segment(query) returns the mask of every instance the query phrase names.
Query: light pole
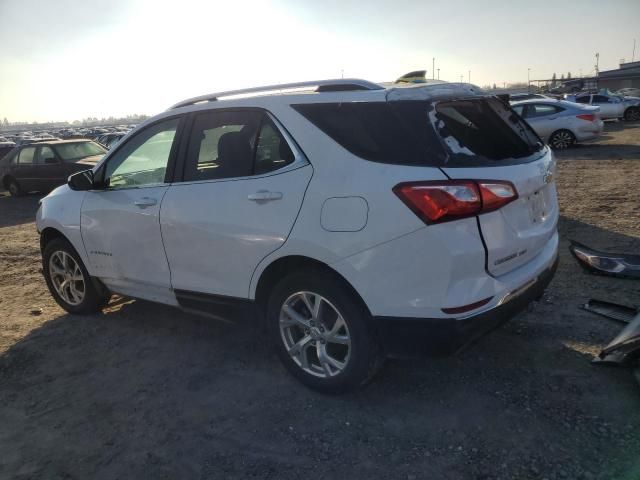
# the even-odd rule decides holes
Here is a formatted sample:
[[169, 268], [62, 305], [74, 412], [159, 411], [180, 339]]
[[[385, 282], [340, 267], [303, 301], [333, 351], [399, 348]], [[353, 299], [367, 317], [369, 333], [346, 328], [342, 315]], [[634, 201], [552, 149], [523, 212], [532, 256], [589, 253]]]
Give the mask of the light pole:
[[528, 92], [530, 92], [530, 70], [532, 69], [528, 68], [527, 70], [528, 86]]
[[440, 80], [440, 68], [438, 68], [437, 71], [437, 79]]

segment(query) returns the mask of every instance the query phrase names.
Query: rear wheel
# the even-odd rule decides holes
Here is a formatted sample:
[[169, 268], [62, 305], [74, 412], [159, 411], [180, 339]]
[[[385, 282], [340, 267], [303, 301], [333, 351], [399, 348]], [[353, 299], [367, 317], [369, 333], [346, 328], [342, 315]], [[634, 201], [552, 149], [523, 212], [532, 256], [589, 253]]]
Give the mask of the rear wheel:
[[11, 195], [16, 197], [24, 195], [24, 193], [18, 182], [14, 179], [10, 178], [7, 183], [8, 185], [8, 190]]
[[69, 313], [78, 314], [88, 314], [100, 311], [108, 302], [111, 295], [106, 289], [90, 276], [78, 254], [69, 242], [61, 238], [55, 238], [46, 245], [43, 254], [43, 273], [50, 292], [58, 304]]
[[630, 107], [625, 111], [624, 116], [625, 120], [628, 121], [636, 121], [640, 120], [640, 107]]
[[380, 367], [383, 357], [372, 330], [371, 317], [359, 300], [349, 290], [342, 280], [327, 272], [318, 271], [311, 273], [297, 273], [289, 275], [279, 282], [271, 293], [267, 307], [267, 325], [269, 334], [281, 361], [291, 374], [307, 386], [322, 393], [341, 393], [355, 389], [366, 384]]
[[552, 148], [559, 150], [568, 148], [575, 143], [576, 139], [573, 133], [567, 130], [559, 130], [550, 135], [549, 143]]

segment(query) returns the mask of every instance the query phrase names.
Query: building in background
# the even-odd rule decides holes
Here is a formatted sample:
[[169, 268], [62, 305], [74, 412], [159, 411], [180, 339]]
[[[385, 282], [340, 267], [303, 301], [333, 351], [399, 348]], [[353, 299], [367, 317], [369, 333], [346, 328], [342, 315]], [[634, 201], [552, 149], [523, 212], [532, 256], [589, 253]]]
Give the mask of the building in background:
[[608, 89], [612, 91], [616, 91], [625, 88], [640, 88], [640, 61], [634, 61], [636, 62], [621, 63], [619, 69], [606, 71], [600, 71], [598, 79], [598, 87]]

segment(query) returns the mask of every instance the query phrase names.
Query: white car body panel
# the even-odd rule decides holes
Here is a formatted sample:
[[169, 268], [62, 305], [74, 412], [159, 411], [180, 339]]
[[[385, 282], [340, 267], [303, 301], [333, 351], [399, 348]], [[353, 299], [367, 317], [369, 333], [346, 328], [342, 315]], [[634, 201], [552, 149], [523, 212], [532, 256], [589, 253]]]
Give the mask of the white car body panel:
[[492, 275], [500, 276], [530, 261], [542, 251], [557, 229], [559, 210], [554, 179], [556, 170], [556, 166], [551, 149], [547, 148], [538, 161], [518, 165], [478, 168], [445, 168], [444, 170], [451, 178], [466, 179], [476, 179], [489, 178], [493, 180], [504, 180], [512, 182], [518, 193], [518, 198], [501, 209], [478, 216], [487, 250], [487, 269]]
[[[161, 220], [162, 235], [171, 271], [171, 284], [174, 289], [246, 298], [253, 272], [262, 259], [282, 246], [288, 237], [300, 209], [305, 191], [313, 172], [312, 167], [307, 164], [298, 168], [275, 174], [253, 177], [174, 184], [170, 187], [162, 203]], [[253, 194], [266, 191], [278, 194], [280, 198], [269, 201], [252, 201], [248, 197]]]
[[[163, 197], [168, 189], [168, 185], [87, 192], [82, 207], [81, 221], [82, 235], [92, 275], [96, 276], [119, 293], [125, 293], [125, 289], [135, 288], [137, 292], [136, 296], [153, 300], [159, 295], [163, 298], [171, 293], [170, 273], [160, 231], [159, 214]], [[149, 295], [139, 294], [148, 288]]]
[[82, 238], [80, 224], [81, 215], [80, 215], [82, 203], [87, 192], [75, 191], [71, 190], [67, 185], [62, 185], [54, 190], [42, 201], [36, 215], [36, 223], [38, 231], [42, 233], [45, 229], [50, 228], [62, 232], [78, 253], [89, 272], [93, 274], [88, 266], [90, 262], [85, 250]]

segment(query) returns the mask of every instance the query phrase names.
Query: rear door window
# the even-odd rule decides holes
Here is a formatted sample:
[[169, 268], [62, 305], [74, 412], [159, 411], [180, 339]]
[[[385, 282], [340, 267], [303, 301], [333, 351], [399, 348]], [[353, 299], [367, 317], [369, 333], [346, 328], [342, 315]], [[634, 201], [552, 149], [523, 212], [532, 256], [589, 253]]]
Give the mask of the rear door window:
[[184, 181], [195, 181], [250, 176], [253, 170], [254, 151], [256, 144], [256, 137], [260, 124], [262, 113], [255, 111], [213, 111], [197, 115], [192, 128], [187, 155], [186, 168], [184, 176]]
[[264, 115], [258, 136], [255, 152], [255, 163], [253, 173], [257, 175], [267, 173], [281, 168], [293, 162], [294, 160], [294, 154], [286, 141], [271, 119], [266, 115]]

